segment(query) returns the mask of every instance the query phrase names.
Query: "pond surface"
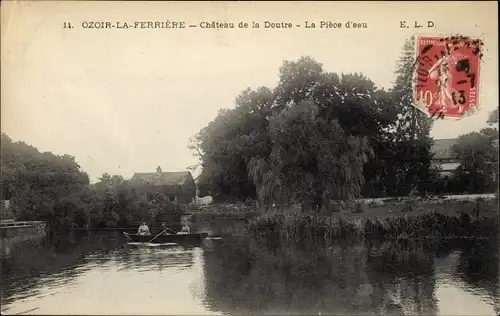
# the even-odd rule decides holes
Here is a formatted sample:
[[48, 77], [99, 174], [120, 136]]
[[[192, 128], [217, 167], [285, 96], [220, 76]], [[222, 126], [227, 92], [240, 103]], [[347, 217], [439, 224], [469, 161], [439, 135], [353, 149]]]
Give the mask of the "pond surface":
[[[397, 243], [379, 242], [358, 244], [345, 242], [322, 245], [294, 245], [286, 241], [257, 240], [244, 236], [228, 236], [206, 240], [199, 246], [159, 246], [151, 247], [127, 244], [119, 233], [91, 233], [83, 232], [48, 240], [6, 241], [2, 243], [1, 314], [160, 314], [195, 315], [226, 314], [320, 314], [475, 315], [497, 315], [500, 311], [499, 257], [500, 247], [497, 241], [440, 242], [432, 246], [415, 242]], [[225, 233], [237, 231], [241, 225], [223, 224]], [[205, 231], [213, 230], [213, 225], [207, 225]]]

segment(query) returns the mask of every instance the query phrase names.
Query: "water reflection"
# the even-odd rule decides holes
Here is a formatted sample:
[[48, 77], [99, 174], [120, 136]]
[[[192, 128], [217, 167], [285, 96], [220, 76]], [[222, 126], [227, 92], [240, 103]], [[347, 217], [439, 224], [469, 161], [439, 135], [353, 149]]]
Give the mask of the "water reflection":
[[126, 250], [116, 254], [113, 260], [113, 264], [117, 265], [120, 269], [125, 270], [127, 269], [140, 271], [140, 272], [152, 270], [159, 271], [168, 268], [179, 269], [183, 269], [192, 267], [194, 263], [194, 259], [193, 255], [195, 248], [172, 246], [160, 247], [136, 246], [130, 247], [129, 245]]
[[198, 247], [175, 246], [150, 248], [137, 246], [127, 246], [118, 234], [92, 234], [85, 236], [68, 236], [67, 242], [54, 239], [41, 244], [25, 244], [12, 248], [9, 258], [4, 258], [2, 265], [2, 313], [57, 314], [130, 314], [150, 313], [164, 314], [172, 313], [207, 314], [207, 310], [203, 307], [204, 288], [202, 272], [203, 259], [202, 250]]
[[442, 241], [431, 244], [412, 242], [399, 243], [379, 242], [356, 244], [345, 242], [326, 245], [294, 245], [276, 240], [257, 241], [245, 236], [208, 239], [200, 246], [176, 246], [168, 245], [153, 247], [126, 244], [120, 234], [106, 233], [83, 233], [15, 244], [4, 240], [1, 245], [9, 244], [9, 254], [2, 257], [1, 296], [2, 314], [26, 313], [31, 314], [166, 314], [201, 315], [225, 313], [234, 314], [302, 314], [439, 315], [493, 315], [500, 312], [499, 259], [500, 246], [498, 241]]
[[[465, 311], [466, 315], [493, 315], [495, 311], [495, 301], [498, 297], [498, 246], [491, 242], [474, 243], [452, 242], [442, 242], [438, 245], [426, 245], [415, 243], [388, 243], [356, 244], [340, 243], [323, 246], [300, 247], [282, 243], [278, 245], [269, 241], [265, 247], [250, 239], [240, 238], [214, 244], [212, 251], [205, 251], [205, 264], [207, 283], [207, 303], [211, 309], [234, 314], [248, 313], [265, 314], [347, 314], [444, 315], [457, 314], [456, 304], [448, 291], [443, 291], [443, 285], [453, 288], [456, 293], [466, 290], [469, 295]], [[479, 255], [486, 264], [471, 264]], [[461, 282], [460, 286], [448, 281], [458, 277]], [[467, 273], [461, 273], [463, 264], [467, 266]]]
[[193, 222], [192, 225], [193, 230], [200, 232], [206, 233], [210, 236], [215, 237], [236, 235], [244, 231], [245, 225], [245, 221], [239, 220], [216, 220], [218, 221], [200, 222]]
[[[480, 315], [492, 314], [491, 309], [488, 307], [493, 305], [494, 315], [500, 315], [500, 241], [474, 242], [463, 242], [461, 246], [461, 251], [457, 251], [442, 264], [444, 270], [450, 271], [445, 278], [442, 278], [440, 290], [444, 293], [449, 293], [450, 299], [453, 295], [456, 301], [460, 297], [458, 301], [450, 305], [451, 311], [456, 310], [456, 314], [469, 315], [473, 314]], [[479, 299], [489, 306], [474, 303]]]

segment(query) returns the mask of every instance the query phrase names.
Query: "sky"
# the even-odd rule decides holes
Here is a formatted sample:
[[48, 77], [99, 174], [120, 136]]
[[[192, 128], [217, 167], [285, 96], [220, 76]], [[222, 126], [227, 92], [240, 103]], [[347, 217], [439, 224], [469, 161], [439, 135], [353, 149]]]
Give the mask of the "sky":
[[[16, 141], [23, 141], [36, 147], [41, 151], [73, 155], [94, 183], [103, 172], [130, 177], [136, 172], [155, 172], [158, 165], [165, 171], [181, 171], [198, 162], [187, 146], [188, 140], [215, 118], [219, 109], [233, 107], [235, 98], [245, 89], [266, 86], [273, 88], [277, 85], [279, 68], [284, 60], [296, 60], [303, 56], [310, 56], [322, 64], [325, 71], [338, 73], [359, 72], [373, 80], [378, 87], [390, 88], [395, 77], [394, 70], [405, 40], [412, 35], [463, 35], [481, 38], [485, 44], [480, 76], [480, 112], [459, 121], [436, 121], [431, 133], [434, 138], [450, 138], [483, 128], [490, 111], [498, 107], [498, 13], [497, 2], [370, 2], [183, 2], [55, 2], [1, 1], [1, 131]], [[114, 23], [169, 20], [199, 25], [203, 21], [236, 22], [290, 22], [304, 25], [304, 21], [367, 22], [368, 29], [300, 29], [203, 29], [199, 27], [180, 29], [84, 29], [82, 22], [107, 21]], [[435, 28], [399, 28], [402, 20], [413, 26], [415, 20], [424, 25], [431, 19]], [[63, 28], [64, 22], [71, 22], [73, 29]]]

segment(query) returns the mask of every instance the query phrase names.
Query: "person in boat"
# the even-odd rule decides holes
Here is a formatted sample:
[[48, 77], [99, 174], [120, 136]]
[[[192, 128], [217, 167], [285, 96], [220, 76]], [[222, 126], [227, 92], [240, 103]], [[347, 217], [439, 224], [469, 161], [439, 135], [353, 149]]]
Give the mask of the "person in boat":
[[171, 229], [167, 227], [165, 222], [162, 222], [161, 227], [160, 227], [162, 231], [164, 231], [168, 234], [176, 234], [174, 233], [176, 232]]
[[149, 228], [144, 221], [143, 223], [142, 221], [142, 223], [138, 230], [138, 235], [151, 235], [150, 230], [149, 232]]
[[176, 233], [178, 234], [189, 234], [190, 232], [190, 227], [186, 224], [185, 223], [181, 230], [181, 232]]

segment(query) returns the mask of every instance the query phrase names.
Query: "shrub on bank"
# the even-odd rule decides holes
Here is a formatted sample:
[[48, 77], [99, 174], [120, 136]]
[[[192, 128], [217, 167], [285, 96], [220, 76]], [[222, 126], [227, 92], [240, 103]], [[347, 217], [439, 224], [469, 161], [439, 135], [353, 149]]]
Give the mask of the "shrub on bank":
[[367, 238], [390, 239], [431, 238], [480, 237], [498, 237], [499, 221], [498, 217], [471, 217], [467, 212], [459, 215], [447, 215], [436, 212], [422, 214], [417, 216], [389, 217], [384, 219], [364, 217], [350, 217], [342, 215], [325, 216], [296, 212], [285, 213], [281, 212], [273, 212], [264, 214], [249, 220], [247, 224], [248, 230], [254, 234], [275, 234], [286, 238], [295, 240], [313, 238], [333, 239], [338, 238], [348, 238], [363, 239]]

